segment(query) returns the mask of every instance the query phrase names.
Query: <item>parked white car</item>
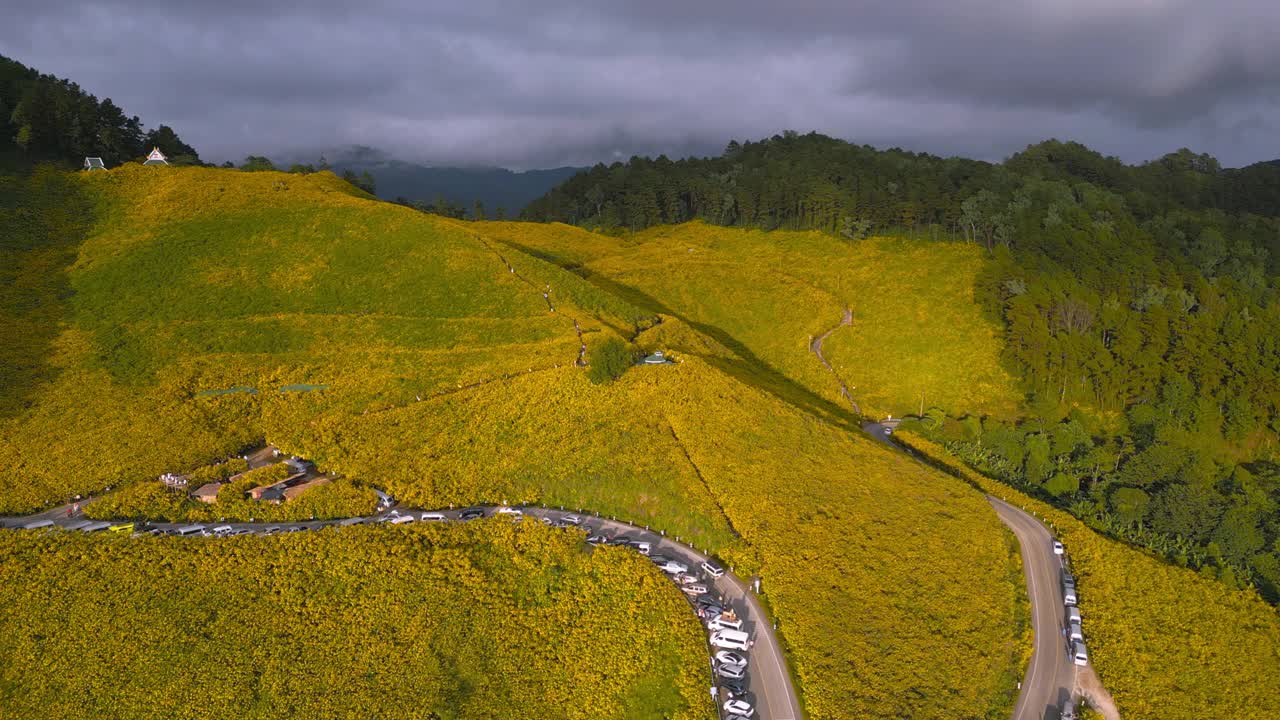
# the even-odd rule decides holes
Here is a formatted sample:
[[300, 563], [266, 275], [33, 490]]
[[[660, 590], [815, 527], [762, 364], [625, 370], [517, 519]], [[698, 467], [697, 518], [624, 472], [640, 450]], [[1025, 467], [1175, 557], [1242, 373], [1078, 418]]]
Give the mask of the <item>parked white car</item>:
[[1053, 550], [1054, 554], [1059, 555], [1064, 555], [1064, 547], [1062, 543], [1055, 540], [1053, 543]]
[[746, 670], [745, 666], [740, 665], [722, 664], [717, 666], [716, 670], [716, 674], [721, 677], [733, 679], [742, 679], [746, 674]]
[[396, 525], [414, 522], [415, 518], [411, 515], [398, 515], [391, 518], [387, 521], [390, 524]]
[[523, 518], [523, 512], [518, 509], [504, 506], [498, 508], [494, 514], [511, 516], [514, 518]]
[[754, 709], [752, 705], [744, 700], [736, 698], [728, 700], [724, 703], [723, 708], [727, 713], [740, 715], [749, 717], [754, 713]]
[[233, 527], [226, 524], [217, 526], [212, 529], [212, 533], [219, 536], [227, 534], [233, 531]]
[[423, 521], [443, 521], [448, 520], [444, 514], [437, 512], [428, 512], [422, 514], [420, 518]]
[[690, 585], [684, 585], [680, 587], [680, 590], [691, 597], [697, 597], [708, 592], [708, 588], [704, 585], [700, 584], [694, 584]]
[[655, 562], [658, 568], [667, 573], [672, 574], [678, 574], [687, 572], [689, 566], [674, 560], [665, 558]]
[[720, 577], [724, 574], [724, 570], [710, 561], [706, 561], [701, 564], [701, 568], [709, 577], [718, 579]]
[[648, 556], [651, 550], [651, 545], [649, 542], [637, 541], [629, 544], [643, 555]]
[[744, 655], [737, 652], [725, 650], [720, 650], [715, 653], [714, 657], [716, 661], [723, 664], [745, 666], [748, 664], [748, 658]]

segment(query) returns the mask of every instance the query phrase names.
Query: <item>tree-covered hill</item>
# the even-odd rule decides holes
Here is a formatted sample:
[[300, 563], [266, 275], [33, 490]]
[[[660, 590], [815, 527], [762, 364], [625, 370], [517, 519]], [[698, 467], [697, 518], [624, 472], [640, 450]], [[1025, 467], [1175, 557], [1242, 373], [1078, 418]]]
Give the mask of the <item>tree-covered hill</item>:
[[626, 163], [601, 164], [575, 175], [530, 205], [521, 217], [537, 221], [560, 221], [589, 227], [637, 229], [698, 219], [711, 223], [773, 229], [819, 229], [850, 238], [901, 231], [955, 235], [991, 241], [1002, 222], [983, 222], [982, 196], [966, 210], [965, 203], [985, 191], [1007, 200], [1029, 179], [1084, 183], [1121, 195], [1139, 221], [1174, 208], [1280, 216], [1280, 164], [1267, 161], [1239, 169], [1223, 169], [1214, 158], [1184, 149], [1134, 167], [1073, 142], [1047, 141], [1027, 148], [1000, 164], [893, 149], [881, 150], [812, 133], [801, 135], [789, 132], [757, 142], [730, 142], [720, 157], [681, 159], [633, 157]]
[[36, 162], [45, 161], [74, 166], [80, 166], [86, 156], [101, 157], [110, 166], [143, 157], [150, 148], [159, 147], [175, 164], [191, 164], [200, 162], [197, 151], [182, 141], [170, 127], [162, 125], [147, 131], [138, 116], [129, 116], [109, 98], [99, 100], [72, 81], [41, 73], [7, 57], [0, 56], [0, 169], [29, 166]]

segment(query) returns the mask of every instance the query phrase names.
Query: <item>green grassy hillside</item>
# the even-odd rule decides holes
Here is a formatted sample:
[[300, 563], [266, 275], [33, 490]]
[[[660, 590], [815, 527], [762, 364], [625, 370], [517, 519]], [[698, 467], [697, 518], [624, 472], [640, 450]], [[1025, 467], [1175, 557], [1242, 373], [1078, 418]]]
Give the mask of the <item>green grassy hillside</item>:
[[320, 405], [300, 412], [297, 423], [274, 418], [271, 424], [300, 430], [283, 441], [354, 477], [377, 473], [392, 493], [415, 504], [535, 501], [589, 508], [655, 527], [724, 556], [742, 575], [760, 574], [814, 717], [878, 716], [932, 716], [954, 711], [966, 716], [1001, 716], [1021, 655], [1018, 559], [1014, 547], [979, 495], [864, 438], [816, 418], [691, 356], [675, 366], [635, 368], [612, 385], [594, 386], [575, 368], [529, 374], [378, 414], [329, 417], [311, 424], [300, 421], [324, 412]]
[[[647, 309], [683, 318], [735, 351], [747, 366], [779, 388], [790, 383], [792, 397], [807, 394], [837, 405], [848, 406], [838, 393], [839, 383], [815, 358], [809, 347], [812, 339], [830, 330], [823, 352], [866, 415], [919, 413], [921, 403], [961, 412], [978, 411], [1002, 417], [1016, 413], [1020, 397], [1013, 378], [1000, 366], [1000, 328], [982, 316], [973, 287], [986, 261], [977, 246], [880, 238], [849, 242], [819, 232], [767, 232], [719, 227], [697, 222], [653, 228], [617, 239], [566, 226], [487, 222], [480, 226], [485, 235], [544, 256]], [[852, 313], [852, 325], [841, 326], [846, 309]]]
[[520, 717], [709, 719], [717, 717], [706, 689], [710, 681], [700, 626], [680, 594], [650, 563], [620, 548], [588, 549], [578, 536], [529, 523], [492, 522], [463, 525], [361, 528], [283, 536], [195, 541], [0, 533], [0, 705], [6, 718], [114, 718], [301, 717], [492, 718], [516, 712]]
[[[19, 303], [32, 292], [9, 296], [5, 312], [38, 322], [44, 336], [23, 348], [22, 401], [4, 404], [0, 427], [8, 441], [0, 449], [0, 510], [25, 510], [78, 493], [201, 465], [275, 432], [261, 421], [264, 410], [297, 402], [307, 392], [281, 393], [286, 385], [324, 386], [325, 406], [349, 412], [379, 411], [485, 380], [573, 362], [578, 344], [570, 317], [550, 312], [539, 291], [506, 268], [497, 254], [465, 229], [404, 208], [371, 202], [331, 175], [249, 174], [194, 168], [126, 168], [74, 178], [63, 191], [91, 208], [92, 230], [72, 249], [6, 243], [19, 287], [41, 287], [54, 302], [27, 313]], [[232, 387], [255, 388], [258, 394], [207, 394]]]
[[[588, 508], [653, 526], [719, 554], [745, 575], [759, 573], [814, 718], [890, 715], [996, 717], [1006, 714], [1023, 649], [1016, 552], [982, 499], [954, 480], [904, 461], [856, 434], [823, 370], [808, 372], [804, 333], [812, 317], [790, 320], [762, 274], [740, 317], [716, 283], [735, 283], [733, 267], [701, 281], [709, 297], [706, 310], [666, 312], [669, 319], [637, 336], [639, 344], [679, 341], [679, 365], [633, 369], [612, 385], [593, 385], [573, 363], [579, 351], [575, 320], [588, 346], [615, 332], [628, 338], [667, 306], [624, 284], [571, 274], [544, 251], [526, 252], [498, 233], [505, 225], [459, 223], [368, 200], [328, 175], [251, 174], [201, 169], [131, 168], [72, 179], [71, 191], [87, 198], [95, 215], [58, 274], [71, 291], [65, 297], [26, 403], [9, 406], [1, 428], [15, 441], [0, 451], [0, 502], [10, 510], [205, 464], [249, 441], [265, 439], [358, 483], [374, 484], [415, 505], [537, 501]], [[783, 287], [834, 324], [843, 312], [835, 290], [797, 275]], [[753, 319], [791, 322], [787, 333], [751, 331]], [[258, 388], [258, 393], [206, 394], [237, 386]], [[295, 383], [326, 387], [308, 392], [280, 392]], [[536, 228], [550, 237], [562, 228]]]

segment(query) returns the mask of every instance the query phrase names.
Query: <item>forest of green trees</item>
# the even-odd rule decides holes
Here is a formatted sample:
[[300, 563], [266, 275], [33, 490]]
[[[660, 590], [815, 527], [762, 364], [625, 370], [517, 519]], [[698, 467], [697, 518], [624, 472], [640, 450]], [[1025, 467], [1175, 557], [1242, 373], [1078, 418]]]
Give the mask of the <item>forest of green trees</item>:
[[102, 157], [108, 165], [140, 159], [153, 147], [159, 147], [173, 164], [197, 164], [200, 160], [196, 150], [182, 141], [172, 129], [164, 124], [147, 131], [137, 116], [130, 117], [108, 97], [100, 101], [71, 81], [40, 73], [4, 56], [0, 56], [0, 164], [20, 166], [42, 161], [79, 165], [86, 156]]
[[1254, 584], [1273, 602], [1280, 596], [1280, 467], [1275, 465], [1280, 419], [1280, 162], [1224, 170], [1214, 158], [1182, 150], [1134, 167], [1076, 144], [1048, 140], [997, 164], [859, 146], [815, 134], [788, 133], [759, 142], [731, 143], [720, 157], [677, 161], [639, 158], [582, 172], [531, 205], [523, 217], [620, 231], [691, 220], [768, 229], [818, 229], [852, 241], [885, 234], [980, 244], [991, 256], [977, 293], [993, 319], [1004, 324], [1005, 362], [1020, 377], [1027, 401], [1021, 421], [986, 419], [982, 407], [936, 407], [921, 424], [971, 463], [1052, 500], [1094, 525], [1236, 585]]

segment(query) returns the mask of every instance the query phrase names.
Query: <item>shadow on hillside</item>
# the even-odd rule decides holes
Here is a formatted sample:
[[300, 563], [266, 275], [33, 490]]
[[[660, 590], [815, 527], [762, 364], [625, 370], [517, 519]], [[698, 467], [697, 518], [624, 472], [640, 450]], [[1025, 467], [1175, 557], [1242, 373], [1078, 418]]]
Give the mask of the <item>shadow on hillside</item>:
[[56, 380], [57, 370], [51, 361], [55, 343], [68, 312], [72, 291], [68, 271], [89, 228], [90, 203], [73, 179], [51, 167], [39, 167], [26, 176], [0, 176], [0, 419], [20, 414], [46, 386]]
[[506, 245], [551, 263], [582, 278], [598, 288], [610, 292], [641, 309], [677, 318], [699, 332], [713, 339], [731, 351], [737, 357], [730, 359], [713, 356], [702, 356], [705, 361], [736, 379], [772, 395], [800, 410], [852, 432], [860, 433], [860, 422], [850, 411], [814, 393], [782, 373], [754, 354], [748, 347], [720, 328], [692, 320], [640, 290], [594, 272], [579, 264], [566, 262], [548, 253], [508, 241], [501, 241]]

